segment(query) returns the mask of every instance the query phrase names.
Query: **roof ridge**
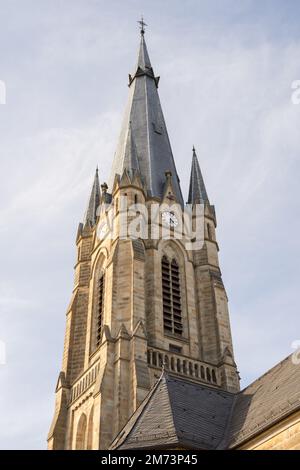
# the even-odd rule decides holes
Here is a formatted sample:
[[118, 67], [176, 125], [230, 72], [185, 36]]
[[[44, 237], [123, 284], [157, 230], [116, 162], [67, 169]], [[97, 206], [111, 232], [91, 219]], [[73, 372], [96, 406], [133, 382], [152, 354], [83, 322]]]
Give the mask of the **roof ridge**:
[[[170, 390], [168, 386], [169, 375], [163, 369], [163, 375], [165, 379], [168, 393], [168, 398], [169, 404], [171, 411], [172, 415], [172, 419], [175, 432], [177, 439], [179, 442], [178, 433], [178, 432], [175, 421], [176, 421], [175, 416], [174, 408], [173, 408], [171, 399], [170, 398]], [[171, 379], [172, 381], [172, 378]]]
[[[126, 438], [128, 438], [132, 432], [135, 424], [137, 424], [150, 401], [159, 384], [160, 384], [164, 375], [164, 371], [163, 370], [159, 378], [152, 388], [150, 389], [148, 393], [136, 409], [129, 418], [126, 423], [121, 429], [110, 445], [110, 449], [118, 438], [120, 439], [124, 436], [123, 432], [127, 426], [131, 426], [131, 428], [126, 436]], [[117, 442], [115, 448], [119, 447], [122, 443], [123, 442]], [[137, 416], [135, 422], [133, 419], [135, 414], [139, 415]]]
[[218, 446], [217, 445], [217, 449], [225, 449], [227, 446], [228, 442], [230, 442], [229, 436], [230, 436], [229, 432], [230, 432], [231, 425], [236, 403], [237, 402], [238, 394], [234, 394], [234, 396], [232, 402], [230, 411], [228, 416], [226, 425], [224, 431], [223, 437]]
[[249, 388], [264, 377], [271, 373], [273, 370], [280, 366], [286, 361], [294, 354], [292, 353], [291, 353], [282, 360], [273, 366], [260, 376], [248, 385], [245, 388], [238, 392], [238, 395], [243, 393]]

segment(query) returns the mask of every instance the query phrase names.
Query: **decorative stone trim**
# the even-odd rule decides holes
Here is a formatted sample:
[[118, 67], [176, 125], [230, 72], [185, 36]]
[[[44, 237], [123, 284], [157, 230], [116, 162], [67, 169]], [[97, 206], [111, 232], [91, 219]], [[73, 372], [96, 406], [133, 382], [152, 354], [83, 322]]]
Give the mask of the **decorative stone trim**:
[[195, 380], [211, 384], [217, 386], [221, 385], [217, 367], [210, 366], [210, 364], [192, 359], [182, 355], [169, 352], [165, 350], [154, 348], [148, 348], [147, 355], [148, 366], [160, 369], [164, 366], [166, 370], [184, 377], [189, 377]]
[[100, 361], [98, 361], [98, 362], [94, 364], [82, 375], [76, 380], [71, 389], [70, 400], [69, 404], [70, 404], [79, 398], [95, 381], [98, 373], [100, 369]]

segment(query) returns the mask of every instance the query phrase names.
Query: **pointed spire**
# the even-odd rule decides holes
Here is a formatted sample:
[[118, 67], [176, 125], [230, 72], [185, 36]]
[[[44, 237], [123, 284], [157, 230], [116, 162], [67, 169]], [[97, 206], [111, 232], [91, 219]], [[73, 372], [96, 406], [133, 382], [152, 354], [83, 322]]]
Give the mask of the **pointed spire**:
[[144, 37], [145, 33], [145, 26], [148, 26], [147, 25], [144, 21], [143, 16], [142, 16], [140, 21], [138, 21], [140, 28], [141, 37], [139, 53], [138, 56], [137, 69], [140, 68], [144, 71], [146, 71], [146, 69], [152, 69], [150, 60], [147, 49], [146, 44]]
[[141, 70], [146, 71], [150, 69], [152, 70], [151, 64], [149, 56], [147, 49], [146, 43], [144, 37], [143, 33], [141, 36], [140, 47], [138, 56], [137, 67], [138, 68], [143, 69]]
[[149, 57], [144, 36], [144, 23], [143, 21], [137, 67], [134, 75], [130, 76], [129, 91], [129, 96], [119, 139], [109, 182], [109, 190], [112, 191], [115, 175], [122, 175], [125, 168], [128, 168], [128, 160], [137, 167], [145, 184], [145, 188], [150, 196], [159, 197], [163, 196], [166, 171], [170, 171], [172, 175], [172, 184], [178, 202], [183, 206], [183, 200], [178, 177], [158, 93], [157, 89], [158, 79], [154, 74]]
[[97, 217], [97, 210], [100, 203], [100, 189], [98, 173], [98, 168], [97, 166], [91, 193], [89, 200], [88, 206], [85, 214], [84, 221], [84, 225], [88, 225], [91, 226], [95, 225]]
[[195, 147], [193, 145], [193, 151], [191, 171], [189, 191], [188, 204], [193, 204], [198, 203], [202, 204], [209, 203], [209, 201], [203, 178], [198, 160], [196, 153]]

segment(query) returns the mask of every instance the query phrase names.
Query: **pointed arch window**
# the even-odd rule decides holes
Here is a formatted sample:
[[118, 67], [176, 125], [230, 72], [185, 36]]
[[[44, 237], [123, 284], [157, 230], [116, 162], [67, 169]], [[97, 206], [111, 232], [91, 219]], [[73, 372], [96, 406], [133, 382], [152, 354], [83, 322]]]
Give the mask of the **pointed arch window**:
[[162, 275], [162, 285], [163, 307], [163, 313], [164, 331], [167, 333], [172, 333], [181, 336], [183, 332], [182, 319], [181, 288], [180, 290], [180, 276], [179, 267], [177, 261], [174, 259], [170, 262], [166, 256], [163, 256], [161, 263]]
[[104, 302], [104, 295], [105, 281], [105, 277], [104, 273], [99, 277], [98, 284], [98, 297], [97, 314], [96, 335], [96, 348], [100, 345], [102, 329], [103, 324]]

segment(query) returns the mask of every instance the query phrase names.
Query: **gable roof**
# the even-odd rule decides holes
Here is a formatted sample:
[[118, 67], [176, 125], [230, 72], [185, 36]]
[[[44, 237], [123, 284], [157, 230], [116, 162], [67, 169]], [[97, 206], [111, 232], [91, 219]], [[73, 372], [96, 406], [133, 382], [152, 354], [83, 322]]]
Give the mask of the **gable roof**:
[[267, 372], [247, 387], [241, 392], [236, 395], [230, 426], [228, 438], [229, 447], [234, 447], [254, 437], [290, 414], [300, 409], [300, 364], [295, 364], [293, 360], [293, 355], [290, 355]]
[[243, 390], [236, 394], [173, 376], [163, 372], [160, 378], [145, 399], [113, 442], [110, 449], [118, 449], [173, 448], [178, 446], [187, 448], [202, 449], [223, 449], [234, 448], [251, 439], [290, 414], [300, 409], [300, 365], [295, 365], [289, 356]]

